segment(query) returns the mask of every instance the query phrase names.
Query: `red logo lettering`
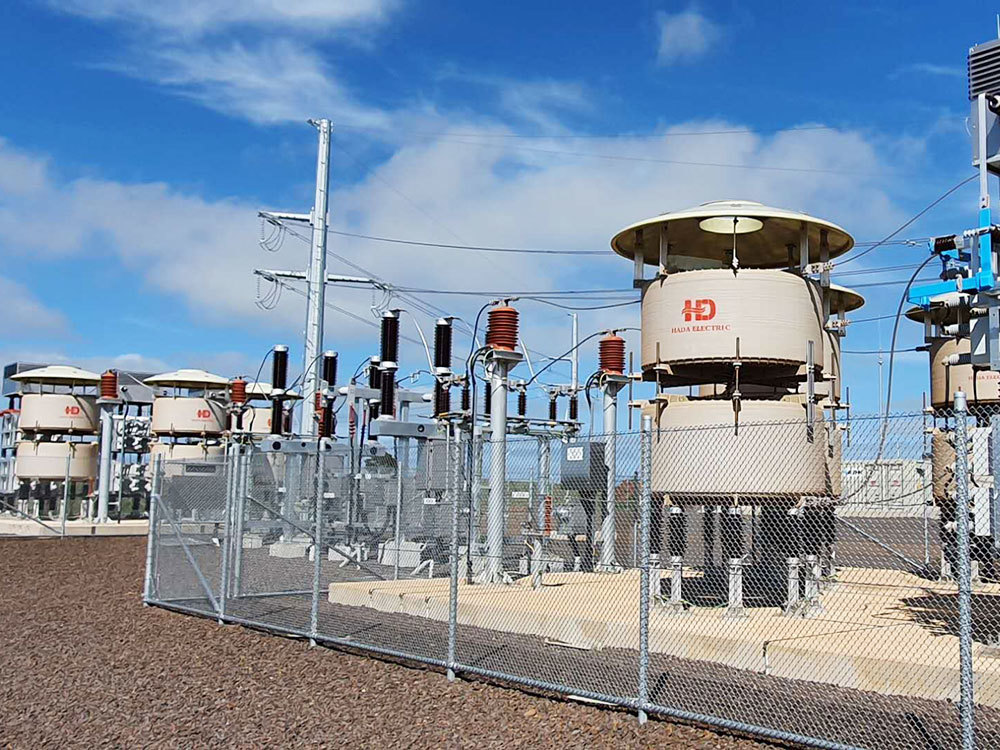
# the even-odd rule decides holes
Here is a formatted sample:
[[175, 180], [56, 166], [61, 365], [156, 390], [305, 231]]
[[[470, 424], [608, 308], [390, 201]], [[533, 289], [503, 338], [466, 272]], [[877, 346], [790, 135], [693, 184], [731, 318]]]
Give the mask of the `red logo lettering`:
[[64, 410], [66, 415], [73, 416], [78, 416], [81, 412], [80, 406], [71, 405], [67, 405]]
[[199, 409], [196, 414], [197, 418], [202, 419], [207, 419], [211, 417], [211, 412], [207, 409]]
[[700, 321], [707, 321], [713, 319], [716, 314], [716, 304], [714, 300], [710, 299], [699, 299], [697, 300], [686, 300], [682, 312], [685, 322]]

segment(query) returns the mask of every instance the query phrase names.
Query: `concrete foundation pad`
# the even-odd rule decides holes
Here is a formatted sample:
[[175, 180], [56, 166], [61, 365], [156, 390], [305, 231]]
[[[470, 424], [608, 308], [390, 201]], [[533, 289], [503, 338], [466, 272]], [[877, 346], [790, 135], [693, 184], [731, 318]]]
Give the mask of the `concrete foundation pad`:
[[279, 542], [272, 543], [268, 548], [268, 552], [271, 557], [285, 558], [289, 559], [306, 557], [308, 551], [311, 547], [311, 543], [294, 541], [288, 542]]
[[[89, 521], [72, 520], [66, 523], [66, 536], [146, 536], [148, 532], [148, 521], [144, 519], [130, 519], [119, 522], [115, 521], [100, 524]], [[61, 522], [57, 520], [44, 520], [45, 527], [34, 521], [22, 518], [0, 518], [0, 536], [39, 537], [53, 537], [61, 535]]]
[[[747, 608], [745, 618], [728, 618], [726, 608], [688, 607], [685, 617], [676, 617], [668, 607], [655, 606], [650, 613], [650, 651], [785, 677], [889, 694], [957, 701], [959, 691], [957, 622], [957, 590], [953, 584], [930, 581], [899, 570], [844, 568], [822, 599], [823, 613], [810, 619], [784, 616], [778, 607]], [[510, 585], [470, 585], [459, 582], [458, 623], [504, 632], [537, 636], [588, 649], [638, 648], [639, 573], [633, 570], [616, 575], [589, 573], [552, 573], [545, 576], [543, 587], [533, 591], [529, 577]], [[448, 616], [449, 579], [337, 583], [329, 585], [330, 602], [446, 621]], [[1000, 659], [987, 644], [977, 641], [973, 648], [977, 703], [1000, 708]], [[974, 595], [1000, 611], [1000, 584], [977, 585]], [[685, 571], [685, 579], [701, 577], [694, 571]]]

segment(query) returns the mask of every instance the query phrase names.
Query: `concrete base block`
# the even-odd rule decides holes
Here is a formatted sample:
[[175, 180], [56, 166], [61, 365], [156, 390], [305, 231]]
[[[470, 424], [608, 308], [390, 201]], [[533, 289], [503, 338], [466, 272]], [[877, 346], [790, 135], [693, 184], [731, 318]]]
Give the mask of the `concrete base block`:
[[242, 541], [242, 549], [257, 549], [263, 547], [263, 537], [258, 534], [244, 534]]
[[292, 559], [306, 557], [308, 551], [311, 546], [308, 542], [290, 541], [292, 542], [277, 542], [269, 546], [269, 555], [273, 557]]

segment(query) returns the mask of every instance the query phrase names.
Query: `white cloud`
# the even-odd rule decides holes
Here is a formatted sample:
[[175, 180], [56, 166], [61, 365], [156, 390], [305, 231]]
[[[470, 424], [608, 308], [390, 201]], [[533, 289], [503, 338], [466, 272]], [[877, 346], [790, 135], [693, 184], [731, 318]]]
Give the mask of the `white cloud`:
[[126, 22], [186, 36], [208, 33], [240, 25], [256, 25], [270, 29], [286, 27], [317, 34], [346, 26], [381, 21], [396, 4], [395, 0], [49, 0], [51, 5], [63, 11], [97, 20]]
[[659, 28], [659, 41], [657, 58], [658, 64], [665, 65], [694, 60], [704, 55], [721, 36], [721, 27], [694, 8], [674, 14], [660, 12], [656, 13], [656, 21]]
[[304, 120], [308, 118], [333, 114], [339, 119], [363, 126], [383, 126], [387, 119], [384, 113], [361, 104], [344, 87], [321, 57], [308, 46], [293, 40], [280, 38], [251, 45], [235, 42], [222, 45], [155, 45], [144, 50], [139, 59], [131, 63], [108, 66], [118, 71], [162, 85], [211, 109], [262, 124]]
[[889, 77], [894, 79], [904, 75], [930, 75], [947, 77], [962, 78], [966, 77], [966, 72], [963, 68], [924, 62], [919, 62], [899, 66]]
[[[10, 279], [0, 276], [0, 298], [2, 306], [5, 337], [20, 338], [43, 336], [60, 336], [68, 331], [68, 322], [61, 313], [46, 306], [31, 293], [25, 286]], [[2, 195], [2, 185], [0, 185], [0, 195]]]

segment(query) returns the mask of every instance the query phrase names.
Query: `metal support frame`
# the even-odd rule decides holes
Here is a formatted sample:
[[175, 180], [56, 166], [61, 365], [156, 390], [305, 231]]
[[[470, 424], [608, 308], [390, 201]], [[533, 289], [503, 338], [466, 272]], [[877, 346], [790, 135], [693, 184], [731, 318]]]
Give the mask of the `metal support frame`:
[[646, 707], [649, 703], [648, 684], [649, 658], [650, 572], [650, 532], [652, 449], [652, 418], [645, 414], [642, 419], [642, 427], [640, 451], [640, 497], [639, 501], [640, 521], [640, 545], [641, 551], [640, 574], [639, 647], [638, 682], [638, 717], [640, 724], [645, 724], [647, 719]]
[[[316, 454], [315, 499], [314, 509], [313, 568], [312, 595], [310, 615], [310, 644], [316, 646], [319, 631], [318, 627], [321, 573], [323, 553], [323, 533], [325, 486], [325, 451], [320, 447]], [[326, 442], [326, 437], [320, 442]]]
[[521, 359], [521, 355], [513, 352], [493, 351], [487, 361], [487, 372], [491, 385], [491, 404], [490, 487], [487, 511], [487, 539], [486, 562], [482, 580], [486, 583], [498, 583], [504, 581], [503, 559], [504, 545], [506, 490], [506, 449], [507, 427], [508, 377], [509, 369]]
[[[462, 434], [461, 427], [456, 424], [453, 429], [454, 437], [449, 443], [448, 492], [452, 503], [450, 548], [448, 645], [447, 660], [447, 676], [450, 682], [455, 680], [455, 672], [457, 641], [459, 542], [459, 510], [461, 490], [461, 442]], [[471, 555], [471, 544], [467, 549], [467, 555]]]
[[957, 561], [960, 669], [960, 716], [962, 731], [962, 750], [971, 750], [975, 747], [973, 662], [972, 657], [972, 614], [970, 521], [969, 514], [969, 476], [967, 407], [966, 394], [960, 390], [954, 394], [956, 463], [955, 468], [956, 498], [955, 514], [957, 529]]
[[[101, 400], [99, 404], [100, 413], [99, 417], [101, 430], [99, 452], [98, 501], [96, 522], [105, 524], [108, 520], [114, 435], [114, 402]], [[121, 510], [120, 505], [118, 513], [120, 518]]]
[[605, 445], [604, 458], [607, 471], [604, 516], [602, 522], [599, 570], [606, 571], [616, 570], [616, 540], [617, 536], [616, 521], [617, 437], [617, 395], [627, 379], [606, 375], [603, 390], [603, 407], [604, 441]]

